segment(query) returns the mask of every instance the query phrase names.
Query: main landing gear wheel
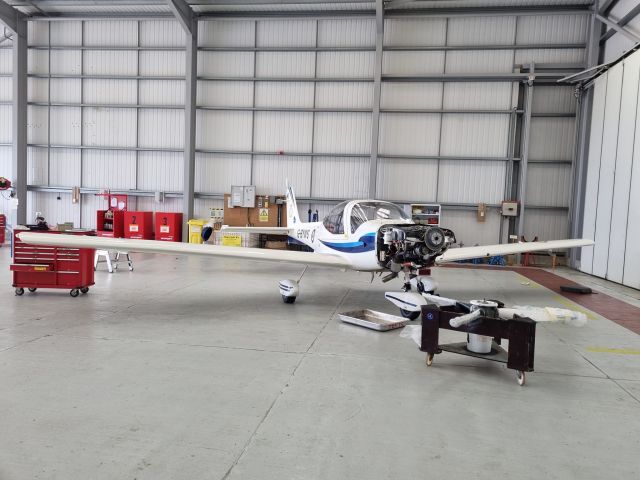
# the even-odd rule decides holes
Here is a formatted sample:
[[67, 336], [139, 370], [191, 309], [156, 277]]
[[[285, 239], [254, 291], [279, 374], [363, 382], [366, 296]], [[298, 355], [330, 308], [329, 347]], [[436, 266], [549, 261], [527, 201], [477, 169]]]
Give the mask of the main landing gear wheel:
[[74, 298], [79, 296], [80, 292], [78, 289], [73, 289], [70, 291], [70, 295]]
[[24, 289], [20, 287], [15, 289], [15, 295], [20, 296], [24, 294]]
[[89, 292], [89, 287], [82, 287], [80, 290], [81, 293], [84, 294], [85, 294]]
[[410, 320], [414, 320], [418, 318], [420, 314], [420, 312], [410, 311], [402, 309], [400, 309], [401, 316]]
[[517, 371], [517, 380], [519, 385], [522, 386], [525, 384], [525, 372], [523, 371]]
[[293, 304], [295, 301], [297, 297], [293, 297], [282, 295], [283, 302], [287, 304]]
[[35, 292], [36, 292], [37, 288], [28, 288], [28, 291], [32, 293]]

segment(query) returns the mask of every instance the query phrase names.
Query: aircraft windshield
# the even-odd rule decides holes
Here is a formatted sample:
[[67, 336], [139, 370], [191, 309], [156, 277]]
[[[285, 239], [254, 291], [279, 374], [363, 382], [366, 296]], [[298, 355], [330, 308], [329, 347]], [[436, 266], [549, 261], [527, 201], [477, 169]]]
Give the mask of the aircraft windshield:
[[402, 209], [393, 203], [385, 202], [378, 202], [372, 201], [370, 202], [360, 202], [354, 205], [351, 214], [351, 232], [354, 233], [360, 225], [367, 221], [374, 220], [406, 220], [410, 218]]
[[346, 201], [337, 205], [325, 218], [323, 222], [324, 227], [331, 233], [336, 234], [344, 234], [344, 225], [343, 218], [344, 210], [348, 202]]

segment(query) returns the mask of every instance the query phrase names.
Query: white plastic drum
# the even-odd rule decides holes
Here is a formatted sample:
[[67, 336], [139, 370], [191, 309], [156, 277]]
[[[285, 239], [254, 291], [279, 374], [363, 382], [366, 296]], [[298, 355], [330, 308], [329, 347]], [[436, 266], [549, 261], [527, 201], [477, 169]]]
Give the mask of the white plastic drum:
[[[493, 337], [475, 334], [469, 334], [468, 336], [467, 349], [472, 352], [477, 353], [486, 354], [491, 352], [492, 340]], [[498, 304], [494, 302], [485, 300], [471, 300], [471, 311], [482, 310], [484, 315], [488, 314], [487, 310], [492, 310], [497, 308]]]

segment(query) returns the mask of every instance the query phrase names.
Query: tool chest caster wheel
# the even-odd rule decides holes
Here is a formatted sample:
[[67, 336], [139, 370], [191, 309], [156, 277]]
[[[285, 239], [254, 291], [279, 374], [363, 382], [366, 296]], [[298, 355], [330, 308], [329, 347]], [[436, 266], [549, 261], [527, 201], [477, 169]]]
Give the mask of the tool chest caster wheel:
[[24, 294], [24, 289], [20, 287], [15, 289], [15, 295], [20, 296]]
[[81, 293], [84, 294], [85, 294], [89, 292], [89, 287], [82, 287], [80, 290]]
[[519, 385], [522, 386], [525, 384], [525, 372], [523, 371], [517, 371], [517, 380]]
[[426, 364], [427, 366], [431, 366], [433, 362], [434, 356], [434, 354], [427, 354], [426, 360]]
[[37, 288], [28, 288], [28, 291], [32, 293], [37, 291]]
[[70, 291], [70, 295], [75, 298], [76, 297], [78, 297], [80, 292], [78, 289], [73, 289]]

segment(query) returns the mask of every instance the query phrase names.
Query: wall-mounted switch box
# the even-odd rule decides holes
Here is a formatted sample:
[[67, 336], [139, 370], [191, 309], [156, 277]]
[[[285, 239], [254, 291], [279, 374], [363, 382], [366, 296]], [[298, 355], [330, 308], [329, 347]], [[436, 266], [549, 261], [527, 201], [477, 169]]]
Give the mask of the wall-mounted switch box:
[[518, 212], [518, 202], [514, 201], [503, 201], [502, 204], [502, 210], [501, 212], [503, 216], [510, 216], [514, 217], [517, 216]]

